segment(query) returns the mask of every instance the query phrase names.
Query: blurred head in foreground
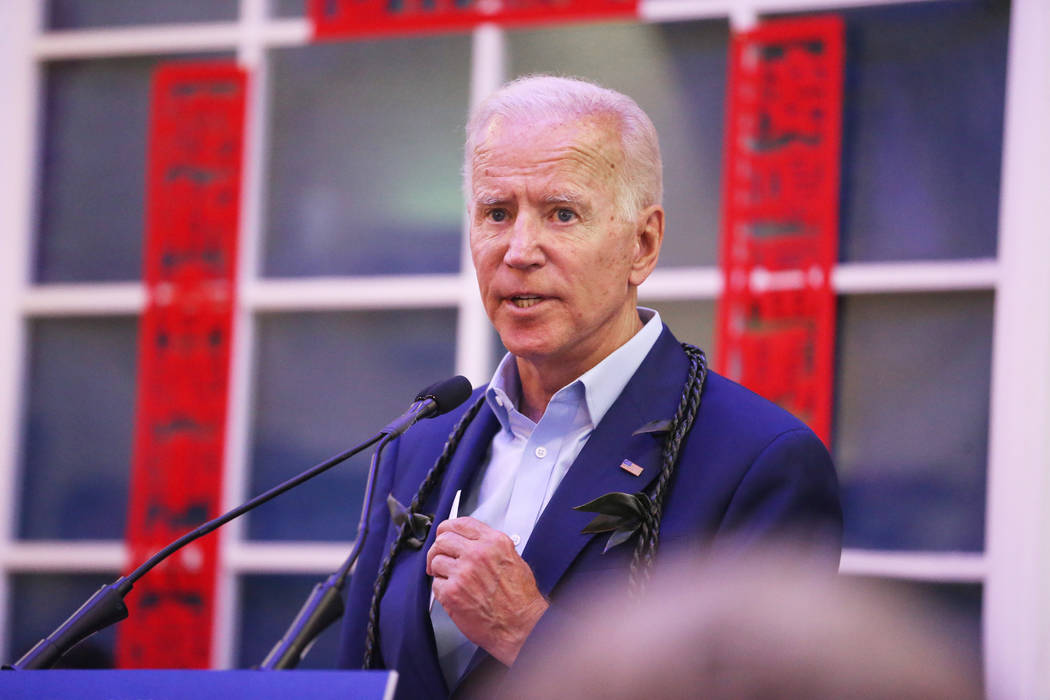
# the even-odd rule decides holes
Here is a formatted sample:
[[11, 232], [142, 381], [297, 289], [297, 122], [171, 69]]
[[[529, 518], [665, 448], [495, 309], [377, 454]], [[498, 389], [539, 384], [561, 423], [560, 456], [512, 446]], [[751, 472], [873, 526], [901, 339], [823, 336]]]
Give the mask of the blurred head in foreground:
[[782, 551], [777, 555], [698, 563], [684, 560], [659, 571], [640, 601], [632, 601], [621, 591], [606, 590], [596, 597], [588, 612], [563, 631], [541, 654], [525, 661], [529, 666], [514, 671], [510, 687], [500, 688], [499, 697], [528, 698], [703, 698], [707, 700], [750, 698], [815, 698], [974, 699], [982, 697], [979, 660], [921, 600], [874, 585], [813, 574]]

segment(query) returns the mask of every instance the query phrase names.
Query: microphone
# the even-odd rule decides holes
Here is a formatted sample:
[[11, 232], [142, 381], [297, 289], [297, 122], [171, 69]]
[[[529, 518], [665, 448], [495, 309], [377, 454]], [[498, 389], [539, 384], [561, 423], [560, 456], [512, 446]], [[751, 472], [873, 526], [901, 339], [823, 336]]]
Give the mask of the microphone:
[[409, 410], [389, 424], [380, 433], [385, 435], [373, 454], [367, 478], [356, 539], [350, 553], [341, 566], [324, 581], [317, 583], [284, 634], [258, 666], [259, 670], [285, 670], [295, 668], [311, 647], [317, 636], [344, 614], [345, 608], [342, 597], [342, 591], [369, 533], [368, 522], [373, 496], [375, 478], [381, 453], [387, 444], [421, 419], [446, 413], [463, 403], [470, 396], [472, 389], [470, 382], [461, 375], [431, 385], [419, 392]]
[[469, 396], [472, 390], [471, 383], [464, 377], [458, 375], [449, 379], [434, 383], [421, 391], [416, 396], [414, 402], [407, 411], [385, 427], [380, 432], [392, 438], [401, 434], [421, 419], [443, 414], [462, 404]]
[[373, 458], [367, 481], [358, 537], [350, 556], [355, 560], [367, 531], [367, 509], [370, 508], [378, 455], [386, 444], [420, 420], [448, 412], [464, 402], [471, 392], [471, 385], [464, 377], [459, 376], [431, 385], [421, 391], [407, 411], [367, 441], [314, 466], [182, 536], [154, 555], [130, 574], [102, 587], [53, 632], [39, 642], [16, 662], [2, 668], [15, 670], [48, 669], [73, 646], [93, 634], [126, 618], [129, 613], [122, 599], [132, 590], [134, 583], [162, 561], [186, 545], [340, 463], [382, 440]]

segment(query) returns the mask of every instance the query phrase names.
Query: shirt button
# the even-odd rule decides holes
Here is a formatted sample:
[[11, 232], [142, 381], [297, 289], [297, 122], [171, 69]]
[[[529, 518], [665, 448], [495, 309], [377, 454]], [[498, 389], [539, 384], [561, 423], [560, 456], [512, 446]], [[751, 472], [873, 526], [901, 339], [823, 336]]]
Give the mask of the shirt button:
[[513, 534], [512, 536], [511, 534], [511, 540], [514, 545], [517, 546], [519, 545], [521, 541], [521, 537], [517, 534]]
[[544, 446], [540, 446], [535, 448], [534, 453], [536, 457], [542, 459], [547, 455], [547, 450]]

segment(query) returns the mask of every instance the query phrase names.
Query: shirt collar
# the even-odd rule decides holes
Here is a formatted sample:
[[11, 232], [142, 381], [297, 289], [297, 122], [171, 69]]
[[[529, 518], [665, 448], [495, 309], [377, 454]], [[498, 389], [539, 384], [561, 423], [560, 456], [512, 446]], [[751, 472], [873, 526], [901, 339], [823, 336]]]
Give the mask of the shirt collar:
[[[662, 321], [657, 311], [643, 307], [638, 307], [639, 316], [644, 325], [635, 335], [596, 365], [557, 393], [563, 392], [577, 384], [583, 388], [583, 397], [590, 416], [592, 426], [598, 425], [655, 344], [662, 330]], [[516, 421], [518, 413], [517, 407], [520, 400], [520, 381], [514, 356], [507, 352], [497, 367], [486, 391], [486, 400], [504, 430], [511, 431], [511, 423]]]

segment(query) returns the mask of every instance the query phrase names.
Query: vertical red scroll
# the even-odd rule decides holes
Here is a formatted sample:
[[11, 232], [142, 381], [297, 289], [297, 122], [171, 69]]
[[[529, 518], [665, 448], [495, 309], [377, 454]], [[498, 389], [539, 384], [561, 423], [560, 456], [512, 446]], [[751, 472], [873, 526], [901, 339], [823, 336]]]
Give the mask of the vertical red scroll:
[[791, 411], [809, 424], [827, 444], [830, 438], [834, 349], [835, 299], [830, 276], [837, 257], [839, 177], [844, 50], [842, 20], [836, 16], [771, 22], [732, 38], [721, 260], [724, 283], [718, 322], [719, 367], [722, 372]]
[[[154, 75], [149, 153], [144, 279], [148, 297], [139, 332], [139, 370], [134, 457], [126, 540], [135, 566], [172, 540], [219, 512], [221, 493], [235, 279], [246, 84], [245, 72], [231, 64], [168, 64]], [[203, 668], [209, 666], [218, 540], [208, 536], [188, 546], [138, 582], [128, 599], [131, 617], [118, 628], [117, 665], [124, 668]]]
[[310, 0], [310, 15], [313, 22], [315, 38], [322, 39], [388, 35], [393, 34], [468, 30], [482, 23], [495, 23], [512, 26], [633, 18], [637, 17], [639, 0]]

